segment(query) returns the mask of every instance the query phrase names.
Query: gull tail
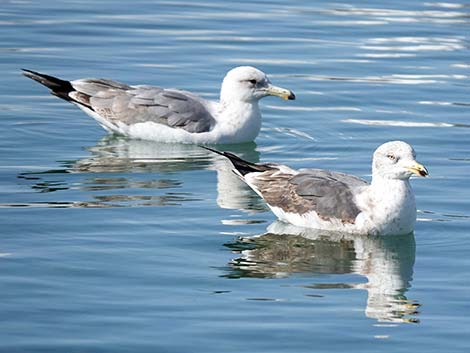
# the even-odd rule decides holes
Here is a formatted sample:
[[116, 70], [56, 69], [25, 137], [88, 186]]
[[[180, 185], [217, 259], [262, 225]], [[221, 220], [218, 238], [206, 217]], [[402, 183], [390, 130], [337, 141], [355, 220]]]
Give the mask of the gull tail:
[[199, 146], [205, 149], [215, 153], [223, 156], [229, 159], [233, 165], [235, 169], [234, 171], [238, 174], [243, 177], [247, 174], [254, 172], [263, 172], [274, 168], [268, 164], [257, 164], [246, 161], [235, 155], [229, 152], [224, 152], [220, 151], [204, 146]]
[[69, 95], [70, 92], [75, 91], [70, 82], [51, 76], [25, 69], [22, 69], [23, 75], [35, 81], [36, 81], [50, 89], [52, 94], [67, 101], [74, 101]]

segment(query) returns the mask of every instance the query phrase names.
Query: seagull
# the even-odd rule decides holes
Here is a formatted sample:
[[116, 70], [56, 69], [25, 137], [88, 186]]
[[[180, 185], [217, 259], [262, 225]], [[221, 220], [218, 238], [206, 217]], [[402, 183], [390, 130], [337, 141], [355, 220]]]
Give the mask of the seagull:
[[74, 104], [96, 120], [107, 131], [127, 136], [132, 138], [171, 143], [190, 143], [205, 144], [250, 142], [255, 139], [261, 129], [261, 115], [258, 102], [261, 98], [268, 96], [277, 96], [287, 100], [292, 100], [296, 98], [292, 91], [272, 85], [266, 74], [256, 68], [248, 66], [240, 66], [229, 71], [223, 80], [219, 102], [206, 100], [190, 92], [147, 85], [129, 85], [108, 79], [87, 78], [68, 81], [22, 68], [23, 74], [49, 88], [52, 94]]
[[301, 227], [366, 235], [404, 235], [412, 232], [416, 221], [416, 205], [414, 195], [409, 180], [413, 174], [423, 177], [428, 176], [428, 170], [415, 160], [416, 153], [410, 145], [402, 141], [390, 141], [377, 148], [373, 155], [371, 183], [352, 175], [320, 169], [303, 169], [295, 170], [282, 164], [257, 164], [246, 161], [231, 153], [204, 147], [229, 159], [234, 167], [233, 171], [265, 201], [276, 216], [282, 221]]

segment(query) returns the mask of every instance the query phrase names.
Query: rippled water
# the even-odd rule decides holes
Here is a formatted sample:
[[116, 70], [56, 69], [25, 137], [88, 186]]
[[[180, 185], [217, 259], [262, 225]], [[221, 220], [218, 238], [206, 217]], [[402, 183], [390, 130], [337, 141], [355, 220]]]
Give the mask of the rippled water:
[[[469, 317], [470, 191], [467, 177], [470, 170], [470, 62], [469, 57], [470, 3], [398, 1], [382, 4], [376, 2], [240, 1], [236, 3], [168, 1], [99, 2], [85, 0], [57, 1], [2, 1], [0, 8], [0, 66], [3, 74], [0, 89], [0, 222], [1, 226], [0, 275], [1, 351], [8, 352], [373, 352], [469, 352]], [[49, 95], [45, 89], [19, 75], [21, 66], [66, 78], [109, 77], [129, 83], [145, 83], [186, 89], [216, 99], [223, 74], [233, 66], [251, 64], [265, 70], [275, 84], [295, 90], [298, 100], [286, 102], [271, 97], [262, 101], [263, 129], [255, 143], [222, 147], [253, 161], [278, 161], [297, 167], [331, 168], [369, 178], [371, 152], [385, 140], [402, 139], [412, 143], [433, 177], [413, 180], [420, 217], [414, 235], [390, 238], [368, 238], [300, 231], [277, 222], [261, 200], [235, 178], [224, 161], [195, 146], [157, 144], [108, 136], [97, 124], [74, 107]]]

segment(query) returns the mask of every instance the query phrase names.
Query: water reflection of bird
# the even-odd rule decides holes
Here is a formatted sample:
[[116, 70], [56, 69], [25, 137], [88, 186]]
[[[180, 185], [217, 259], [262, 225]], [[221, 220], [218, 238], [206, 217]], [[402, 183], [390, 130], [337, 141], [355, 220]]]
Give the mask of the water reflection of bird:
[[[181, 190], [184, 182], [178, 173], [182, 172], [208, 169], [217, 171], [218, 205], [223, 208], [256, 210], [257, 207], [263, 209], [262, 205], [255, 196], [229, 169], [225, 161], [214, 157], [214, 155], [194, 145], [180, 144], [166, 144], [140, 140], [132, 140], [108, 135], [94, 146], [87, 149], [92, 153], [88, 158], [64, 163], [57, 169], [40, 172], [29, 172], [20, 174], [19, 177], [33, 182], [32, 188], [43, 193], [78, 190], [86, 192], [86, 196], [92, 195], [94, 200], [78, 201], [49, 201], [49, 207], [92, 207], [145, 206], [173, 205], [192, 200], [196, 197], [192, 190]], [[250, 159], [259, 160], [255, 142], [230, 146], [234, 150]]]
[[295, 273], [330, 274], [354, 273], [367, 277], [368, 283], [316, 283], [305, 287], [314, 289], [331, 288], [355, 288], [367, 290], [368, 296], [365, 312], [366, 316], [380, 321], [391, 322], [419, 322], [416, 317], [419, 304], [406, 298], [405, 294], [411, 285], [415, 255], [415, 242], [413, 234], [391, 237], [363, 236], [303, 229], [277, 221], [268, 227], [267, 233], [253, 237], [240, 238], [236, 241], [225, 245], [241, 256], [229, 262], [230, 269], [227, 277], [237, 278], [242, 277], [271, 278], [287, 277]]

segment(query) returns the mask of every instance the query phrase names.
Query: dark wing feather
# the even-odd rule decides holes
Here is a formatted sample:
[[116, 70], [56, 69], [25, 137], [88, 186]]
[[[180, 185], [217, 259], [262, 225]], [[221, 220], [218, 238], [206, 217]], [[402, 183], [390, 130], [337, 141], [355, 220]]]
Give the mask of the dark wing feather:
[[199, 146], [202, 148], [223, 156], [229, 159], [235, 169], [234, 169], [239, 175], [243, 177], [247, 174], [255, 172], [264, 172], [270, 170], [278, 170], [270, 164], [259, 164], [250, 162], [243, 159], [232, 153], [224, 151], [221, 151], [204, 146]]
[[319, 217], [326, 220], [334, 218], [339, 219], [345, 223], [354, 223], [356, 216], [361, 212], [354, 201], [354, 189], [359, 187], [368, 185], [367, 182], [353, 176], [323, 170], [309, 169], [296, 174], [283, 173], [279, 171], [268, 171], [258, 175], [253, 182], [256, 187], [269, 205], [280, 208], [286, 212], [304, 214], [311, 211], [315, 211]]

